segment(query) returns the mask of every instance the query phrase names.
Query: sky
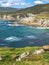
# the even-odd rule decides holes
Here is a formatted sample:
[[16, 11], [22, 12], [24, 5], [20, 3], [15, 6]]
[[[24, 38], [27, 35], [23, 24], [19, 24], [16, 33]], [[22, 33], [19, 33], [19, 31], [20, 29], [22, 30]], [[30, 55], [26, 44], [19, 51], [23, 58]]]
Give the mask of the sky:
[[0, 6], [4, 7], [8, 7], [21, 8], [25, 8], [33, 6], [39, 4], [44, 4], [49, 3], [49, 0], [0, 0]]

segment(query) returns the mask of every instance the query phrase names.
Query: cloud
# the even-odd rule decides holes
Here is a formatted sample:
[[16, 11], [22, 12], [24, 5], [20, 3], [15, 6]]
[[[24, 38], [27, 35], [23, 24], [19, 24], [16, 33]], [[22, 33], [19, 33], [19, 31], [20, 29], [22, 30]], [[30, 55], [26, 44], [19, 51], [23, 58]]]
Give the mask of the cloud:
[[6, 4], [1, 4], [1, 6], [7, 7], [11, 6], [11, 3], [4, 3]]
[[20, 8], [24, 8], [32, 6], [38, 4], [49, 3], [49, 0], [0, 0], [0, 6], [7, 7], [13, 7]]
[[34, 1], [34, 4], [43, 4], [43, 1], [37, 0], [38, 1]]
[[24, 1], [26, 0], [0, 0], [0, 6], [7, 7], [25, 7], [23, 8], [28, 7], [32, 6], [33, 5], [29, 2]]

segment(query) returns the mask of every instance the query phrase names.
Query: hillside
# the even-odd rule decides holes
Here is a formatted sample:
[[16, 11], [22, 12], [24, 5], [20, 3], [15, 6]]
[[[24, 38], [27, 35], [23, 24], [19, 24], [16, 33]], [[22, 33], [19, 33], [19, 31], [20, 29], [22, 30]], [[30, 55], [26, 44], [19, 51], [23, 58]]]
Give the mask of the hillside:
[[25, 13], [33, 13], [37, 14], [42, 13], [49, 13], [49, 4], [39, 4], [34, 6], [21, 10], [17, 11], [20, 12], [24, 14]]
[[0, 7], [0, 13], [5, 12], [3, 13], [9, 12], [7, 13], [13, 12], [25, 14], [28, 13], [32, 13], [36, 14], [43, 13], [49, 13], [49, 4], [39, 4], [37, 5], [23, 9], [20, 10], [16, 8], [4, 7]]
[[[0, 48], [0, 65], [49, 65], [49, 51], [45, 51], [44, 53], [38, 54], [37, 55], [35, 54], [34, 56], [33, 52], [36, 50], [38, 50], [42, 47], [32, 47], [18, 48], [13, 48], [4, 47]], [[27, 51], [30, 52], [29, 56], [25, 58], [22, 59], [22, 61], [16, 61], [16, 58], [23, 53]], [[2, 61], [1, 59], [2, 56]]]
[[4, 13], [9, 12], [7, 13], [11, 12], [15, 12], [19, 9], [15, 8], [7, 7], [0, 7], [0, 13]]

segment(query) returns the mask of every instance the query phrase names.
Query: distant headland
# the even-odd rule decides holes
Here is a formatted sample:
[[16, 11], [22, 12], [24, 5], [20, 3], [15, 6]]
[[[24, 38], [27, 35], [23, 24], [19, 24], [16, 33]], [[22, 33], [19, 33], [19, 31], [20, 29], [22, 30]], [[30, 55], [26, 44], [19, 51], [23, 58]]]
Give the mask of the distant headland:
[[4, 7], [0, 7], [0, 20], [10, 20], [8, 21], [12, 20], [16, 22], [18, 22], [13, 24], [14, 25], [18, 24], [17, 23], [25, 25], [33, 26], [38, 27], [49, 27], [49, 4], [39, 4], [28, 8], [19, 10], [15, 8]]

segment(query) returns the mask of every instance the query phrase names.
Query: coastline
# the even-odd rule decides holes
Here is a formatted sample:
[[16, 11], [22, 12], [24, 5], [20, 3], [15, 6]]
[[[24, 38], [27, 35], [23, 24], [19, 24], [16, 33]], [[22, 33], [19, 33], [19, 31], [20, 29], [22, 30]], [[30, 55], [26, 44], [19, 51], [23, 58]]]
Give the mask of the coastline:
[[[34, 25], [36, 26], [31, 25], [19, 24], [14, 24], [16, 25], [12, 24], [11, 25], [12, 26], [28, 26], [39, 29], [49, 29], [49, 27], [42, 27], [38, 26]], [[9, 26], [10, 26], [10, 25], [9, 25]]]
[[37, 27], [37, 29], [49, 29], [49, 27]]

